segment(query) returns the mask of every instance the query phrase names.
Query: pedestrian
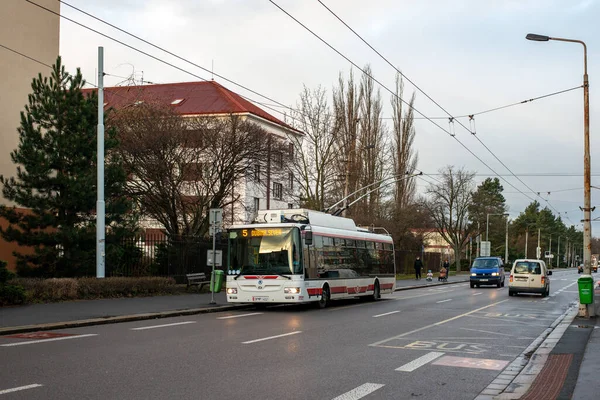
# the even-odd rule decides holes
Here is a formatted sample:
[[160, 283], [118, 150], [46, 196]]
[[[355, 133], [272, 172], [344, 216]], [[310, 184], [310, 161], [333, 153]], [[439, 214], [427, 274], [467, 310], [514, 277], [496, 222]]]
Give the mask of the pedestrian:
[[448, 258], [447, 260], [446, 258], [443, 264], [443, 268], [447, 269], [445, 270], [448, 271], [449, 271], [450, 265]]
[[416, 261], [415, 259], [414, 265], [416, 280], [422, 279], [421, 278], [421, 270], [423, 267], [423, 263], [420, 258], [420, 257], [417, 256]]

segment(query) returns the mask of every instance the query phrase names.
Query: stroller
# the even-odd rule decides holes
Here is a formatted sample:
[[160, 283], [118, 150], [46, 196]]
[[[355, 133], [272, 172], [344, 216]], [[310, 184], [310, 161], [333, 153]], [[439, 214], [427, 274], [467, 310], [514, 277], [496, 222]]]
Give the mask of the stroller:
[[426, 276], [426, 281], [431, 282], [433, 279], [433, 274], [431, 270], [428, 270], [428, 272]]
[[444, 268], [442, 268], [439, 273], [438, 281], [445, 282], [447, 282], [447, 278], [448, 274], [447, 270]]

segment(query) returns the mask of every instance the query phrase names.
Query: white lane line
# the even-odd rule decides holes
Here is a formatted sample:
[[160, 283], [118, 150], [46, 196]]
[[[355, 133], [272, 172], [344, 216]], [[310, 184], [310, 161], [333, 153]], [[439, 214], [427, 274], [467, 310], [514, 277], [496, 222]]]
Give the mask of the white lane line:
[[411, 372], [420, 367], [436, 359], [445, 354], [446, 353], [440, 352], [430, 352], [400, 367], [396, 369], [396, 371]]
[[279, 335], [263, 338], [242, 342], [242, 344], [249, 344], [278, 338], [298, 334], [303, 332], [301, 331], [296, 331], [288, 333]]
[[356, 400], [360, 399], [377, 390], [384, 386], [383, 384], [367, 383], [362, 385], [333, 399], [334, 400]]
[[56, 341], [63, 340], [76, 339], [86, 337], [97, 336], [97, 334], [84, 334], [82, 335], [71, 336], [52, 338], [47, 339], [33, 340], [24, 342], [20, 342], [4, 344], [0, 345], [0, 346], [5, 347], [34, 344], [46, 342]]
[[179, 322], [177, 323], [166, 324], [151, 326], [140, 327], [136, 328], [132, 328], [131, 330], [142, 330], [158, 328], [168, 327], [181, 325], [190, 324], [196, 323], [196, 321], [187, 321], [183, 322]]
[[494, 303], [490, 304], [454, 317], [428, 325], [416, 329], [411, 331], [406, 332], [402, 334], [391, 337], [368, 345], [370, 346], [378, 346], [384, 343], [404, 337], [412, 334], [418, 332], [450, 322], [475, 313], [488, 308], [493, 307], [508, 301], [508, 299]]
[[442, 303], [447, 302], [453, 300], [451, 299], [447, 299], [445, 300], [438, 301], [435, 303]]
[[258, 312], [256, 313], [252, 313], [237, 315], [236, 315], [221, 317], [216, 318], [220, 320], [224, 319], [227, 319], [245, 317], [250, 316], [263, 314], [262, 312]]
[[475, 296], [480, 295], [483, 293], [481, 292], [477, 292], [479, 293], [475, 293], [471, 296]]
[[43, 386], [44, 385], [38, 384], [32, 384], [30, 385], [22, 386], [9, 389], [0, 390], [0, 395], [6, 394], [23, 390], [31, 389]]
[[399, 312], [401, 311], [394, 311], [390, 312], [377, 315], [372, 316], [375, 318], [384, 316], [394, 314]]

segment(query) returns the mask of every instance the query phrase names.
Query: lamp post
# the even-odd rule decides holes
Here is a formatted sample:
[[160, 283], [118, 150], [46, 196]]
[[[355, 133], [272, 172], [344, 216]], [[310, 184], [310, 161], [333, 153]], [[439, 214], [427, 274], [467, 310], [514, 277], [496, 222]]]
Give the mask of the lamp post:
[[505, 257], [504, 262], [505, 264], [508, 263], [508, 226], [509, 220], [510, 219], [506, 218], [506, 224], [505, 243]]
[[[583, 81], [584, 103], [584, 205], [583, 209], [584, 213], [583, 252], [584, 270], [584, 274], [591, 275], [591, 200], [590, 195], [591, 187], [590, 164], [589, 122], [589, 86], [587, 70], [587, 49], [586, 45], [583, 41], [563, 38], [557, 38], [536, 34], [527, 34], [526, 39], [534, 41], [561, 41], [582, 44], [584, 52], [584, 70]], [[589, 316], [594, 316], [594, 308], [592, 303], [587, 309]]]

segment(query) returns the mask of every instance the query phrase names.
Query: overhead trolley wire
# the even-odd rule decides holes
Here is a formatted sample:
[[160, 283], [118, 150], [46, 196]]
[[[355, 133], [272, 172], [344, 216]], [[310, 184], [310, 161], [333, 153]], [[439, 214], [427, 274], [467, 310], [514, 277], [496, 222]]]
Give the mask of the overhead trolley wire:
[[[474, 136], [479, 143], [508, 171], [522, 184], [534, 194], [541, 198], [543, 198], [534, 190], [522, 180], [514, 174], [512, 170], [480, 139], [476, 133], [476, 131], [466, 127], [460, 120], [458, 120], [430, 96], [404, 74], [351, 27], [340, 17], [320, 0], [317, 0], [321, 5], [345, 26], [365, 44], [380, 57], [398, 73], [415, 87], [419, 91], [443, 111], [448, 115], [449, 127], [451, 131], [455, 121], [462, 127]], [[529, 101], [533, 101], [535, 99], [531, 99], [516, 103], [500, 108], [506, 108], [517, 104], [521, 104]], [[467, 115], [469, 118], [469, 122], [474, 124], [474, 118], [475, 114]], [[560, 212], [546, 199], [544, 199], [558, 214]], [[561, 92], [560, 93], [576, 89], [575, 87]], [[455, 137], [456, 132], [450, 133], [451, 137]], [[542, 96], [540, 98], [551, 96], [552, 94], [548, 95]], [[478, 113], [491, 112], [491, 110]]]
[[[203, 81], [210, 81], [194, 73], [184, 69], [160, 58], [121, 41], [90, 27], [71, 18], [65, 16], [30, 0], [24, 0], [27, 2], [48, 12], [75, 24], [83, 28], [91, 31], [99, 35], [122, 45], [128, 48], [178, 70], [199, 79]], [[293, 117], [279, 110], [267, 106], [263, 106], [266, 108], [290, 118], [290, 119], [297, 120]], [[254, 103], [254, 100], [246, 96], [240, 95], [243, 98]], [[266, 98], [269, 100], [274, 101], [271, 99], [262, 95], [260, 96]], [[58, 1], [62, 3], [62, 0], [56, 0]], [[286, 106], [285, 106], [287, 108], [291, 108]]]
[[[370, 74], [367, 73], [364, 69], [360, 67], [354, 62], [309, 28], [293, 16], [274, 1], [270, 0], [268, 1], [314, 36], [324, 44], [360, 71], [366, 76], [367, 76], [410, 108], [456, 140], [460, 145], [496, 175], [500, 176], [497, 172], [486, 163], [452, 133], [444, 128], [415, 108]], [[516, 190], [520, 190], [508, 181], [501, 177], [505, 182]], [[534, 199], [527, 194], [521, 191], [523, 195], [533, 201]]]

